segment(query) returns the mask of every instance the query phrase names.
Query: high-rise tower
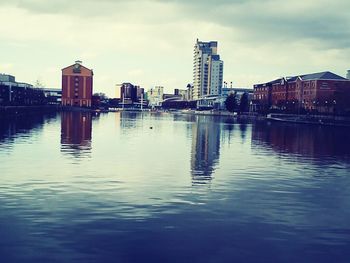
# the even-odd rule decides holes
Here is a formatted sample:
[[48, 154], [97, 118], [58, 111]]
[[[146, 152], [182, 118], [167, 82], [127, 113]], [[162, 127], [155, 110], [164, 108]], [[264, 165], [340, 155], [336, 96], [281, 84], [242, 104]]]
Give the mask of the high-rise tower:
[[223, 79], [223, 62], [220, 57], [217, 53], [217, 41], [202, 42], [197, 39], [194, 49], [193, 81], [192, 96], [193, 99], [197, 99], [203, 96], [208, 95], [217, 95], [221, 94], [221, 91]]

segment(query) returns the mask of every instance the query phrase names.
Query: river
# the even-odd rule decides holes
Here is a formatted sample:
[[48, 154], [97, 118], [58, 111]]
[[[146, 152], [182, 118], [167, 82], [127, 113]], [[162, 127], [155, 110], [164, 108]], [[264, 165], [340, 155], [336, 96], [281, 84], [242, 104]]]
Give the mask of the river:
[[0, 262], [345, 262], [350, 261], [350, 129], [320, 126], [261, 122], [248, 123], [235, 121], [228, 117], [199, 116], [163, 113], [120, 112], [97, 115], [75, 112], [64, 112], [56, 114], [20, 116], [14, 119], [0, 119]]

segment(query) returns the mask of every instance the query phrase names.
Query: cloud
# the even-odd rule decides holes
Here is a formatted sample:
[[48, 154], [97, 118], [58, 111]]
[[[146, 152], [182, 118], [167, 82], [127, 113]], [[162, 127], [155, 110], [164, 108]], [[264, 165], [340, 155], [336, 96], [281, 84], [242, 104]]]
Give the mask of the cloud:
[[[59, 69], [77, 59], [81, 59], [95, 70], [96, 87], [111, 88], [114, 95], [114, 83], [128, 81], [131, 77], [136, 83], [148, 88], [159, 83], [171, 89], [185, 87], [192, 79], [192, 49], [196, 38], [203, 40], [218, 40], [220, 54], [225, 63], [225, 80], [232, 81], [240, 86], [250, 86], [254, 83], [287, 74], [299, 74], [305, 71], [332, 70], [340, 73], [347, 69], [350, 59], [350, 17], [348, 13], [350, 2], [346, 0], [327, 1], [323, 0], [296, 0], [292, 1], [262, 0], [120, 0], [74, 0], [1, 0], [0, 5], [0, 48], [5, 51], [1, 58], [14, 66], [25, 79], [32, 75], [36, 76], [46, 70], [42, 67], [58, 68], [56, 77], [53, 71], [43, 80], [51, 86], [59, 86]], [[136, 69], [141, 70], [143, 74], [129, 74]]]
[[55, 0], [51, 1], [41, 0], [22, 0], [12, 1], [4, 0], [1, 5], [9, 5], [32, 12], [42, 14], [60, 14], [87, 19], [104, 20], [114, 23], [151, 25], [187, 22], [192, 23], [211, 23], [226, 27], [234, 28], [236, 32], [240, 32], [234, 36], [244, 42], [260, 41], [267, 42], [278, 42], [295, 41], [307, 39], [314, 40], [319, 47], [327, 48], [331, 47], [340, 48], [347, 48], [350, 43], [350, 17], [348, 13], [350, 2], [346, 0], [327, 1], [323, 0], [311, 0], [307, 1], [301, 0], [289, 1], [269, 0], [265, 1], [257, 0], [219, 0], [215, 1], [207, 0], [202, 1], [186, 0], [121, 0], [117, 1], [109, 0], [96, 1], [92, 0]]

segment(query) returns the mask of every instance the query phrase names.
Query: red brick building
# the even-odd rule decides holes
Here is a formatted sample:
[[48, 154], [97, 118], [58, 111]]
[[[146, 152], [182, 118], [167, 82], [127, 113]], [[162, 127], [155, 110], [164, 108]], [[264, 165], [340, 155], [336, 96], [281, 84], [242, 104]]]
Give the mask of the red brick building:
[[330, 72], [323, 72], [318, 73], [282, 78], [267, 83], [254, 85], [254, 93], [253, 102], [257, 110], [279, 109], [280, 110], [290, 110], [290, 111], [303, 109], [308, 111], [329, 112], [350, 111], [350, 80], [349, 80]]
[[81, 61], [76, 61], [75, 64], [62, 69], [62, 105], [65, 106], [91, 107], [92, 102], [93, 84], [93, 71], [81, 65]]

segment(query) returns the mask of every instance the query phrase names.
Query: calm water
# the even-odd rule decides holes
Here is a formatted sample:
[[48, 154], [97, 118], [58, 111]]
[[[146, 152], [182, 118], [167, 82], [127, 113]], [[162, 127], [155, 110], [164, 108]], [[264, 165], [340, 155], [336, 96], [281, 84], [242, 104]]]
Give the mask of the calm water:
[[238, 123], [229, 119], [204, 116], [138, 113], [111, 113], [94, 117], [86, 113], [65, 113], [54, 115], [22, 117], [12, 121], [0, 119], [0, 262], [350, 262], [350, 129], [268, 123]]

